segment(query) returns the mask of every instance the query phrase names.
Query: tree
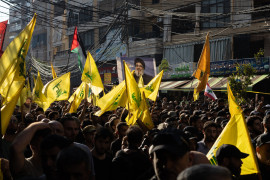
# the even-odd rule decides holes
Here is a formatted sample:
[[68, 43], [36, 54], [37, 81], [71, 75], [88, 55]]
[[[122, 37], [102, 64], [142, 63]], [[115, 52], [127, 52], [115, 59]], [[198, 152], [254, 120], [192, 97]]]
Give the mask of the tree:
[[240, 66], [241, 65], [237, 64], [236, 69], [236, 73], [228, 77], [228, 79], [230, 86], [238, 104], [245, 104], [246, 102], [246, 98], [247, 90], [248, 86], [252, 84], [252, 82], [251, 80], [254, 75], [256, 72], [255, 68], [254, 68], [249, 64], [244, 64]]
[[166, 72], [170, 70], [171, 70], [171, 69], [167, 60], [168, 59], [163, 59], [161, 62], [160, 66], [159, 64], [159, 71], [160, 73], [163, 69], [165, 73]]

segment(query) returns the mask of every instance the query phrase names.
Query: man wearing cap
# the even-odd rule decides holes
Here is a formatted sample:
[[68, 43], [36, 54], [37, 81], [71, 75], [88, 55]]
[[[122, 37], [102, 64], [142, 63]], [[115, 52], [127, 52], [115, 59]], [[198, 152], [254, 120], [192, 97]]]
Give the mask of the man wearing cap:
[[153, 79], [153, 77], [144, 73], [145, 67], [145, 63], [141, 58], [137, 58], [134, 60], [135, 70], [134, 77], [137, 83], [139, 82], [140, 76], [142, 76], [144, 84], [146, 85], [147, 84]]
[[270, 142], [270, 134], [268, 133], [266, 133], [261, 135], [257, 138], [256, 147], [256, 154], [258, 161], [258, 163], [261, 175], [263, 180], [269, 180], [270, 178]]
[[234, 179], [238, 179], [241, 173], [241, 167], [243, 163], [241, 159], [243, 159], [250, 155], [245, 153], [244, 153], [239, 150], [238, 148], [233, 145], [227, 144], [222, 144], [224, 145], [220, 146], [216, 153], [216, 158], [219, 166], [227, 167], [231, 172], [232, 174], [232, 178]]
[[165, 180], [176, 179], [179, 173], [180, 173], [191, 165], [189, 147], [188, 140], [183, 132], [179, 130], [175, 129], [165, 129], [161, 131], [154, 137], [153, 142], [149, 149], [149, 152], [153, 160], [153, 164], [155, 175], [150, 180]]

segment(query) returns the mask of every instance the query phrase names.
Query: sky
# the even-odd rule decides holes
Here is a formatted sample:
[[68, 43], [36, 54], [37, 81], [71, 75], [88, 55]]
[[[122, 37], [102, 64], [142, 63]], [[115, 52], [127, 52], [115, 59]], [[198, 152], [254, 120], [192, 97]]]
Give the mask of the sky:
[[9, 10], [8, 8], [10, 7], [8, 5], [1, 1], [0, 2], [0, 22], [7, 20], [8, 20], [9, 16], [8, 18]]

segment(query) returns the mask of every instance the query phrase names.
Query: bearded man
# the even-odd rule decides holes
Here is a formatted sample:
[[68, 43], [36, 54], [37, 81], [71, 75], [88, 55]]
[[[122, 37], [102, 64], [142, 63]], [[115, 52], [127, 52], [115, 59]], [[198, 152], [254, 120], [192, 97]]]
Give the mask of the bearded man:
[[153, 77], [149, 75], [144, 73], [145, 67], [145, 63], [142, 59], [138, 58], [137, 57], [134, 61], [135, 69], [134, 77], [137, 83], [139, 82], [140, 76], [142, 76], [144, 84], [146, 85], [147, 84], [153, 79]]

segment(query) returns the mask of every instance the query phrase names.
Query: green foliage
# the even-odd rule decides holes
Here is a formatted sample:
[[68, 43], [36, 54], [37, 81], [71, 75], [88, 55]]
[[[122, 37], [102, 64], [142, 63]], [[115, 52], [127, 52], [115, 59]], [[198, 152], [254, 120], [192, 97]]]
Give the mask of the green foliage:
[[256, 70], [249, 64], [244, 64], [240, 66], [241, 65], [237, 64], [236, 69], [236, 73], [228, 77], [228, 79], [230, 86], [238, 104], [245, 104], [246, 102], [246, 98], [247, 90], [248, 86], [252, 84], [252, 82], [251, 80], [254, 75], [256, 72]]
[[161, 62], [160, 66], [159, 64], [159, 71], [160, 73], [163, 69], [165, 73], [166, 71], [167, 73], [167, 71], [172, 69], [169, 67], [169, 64], [167, 60], [168, 59], [163, 59]]
[[264, 57], [264, 49], [260, 48], [260, 49], [255, 55], [254, 53], [254, 57], [256, 60], [257, 61], [260, 59], [258, 58]]

